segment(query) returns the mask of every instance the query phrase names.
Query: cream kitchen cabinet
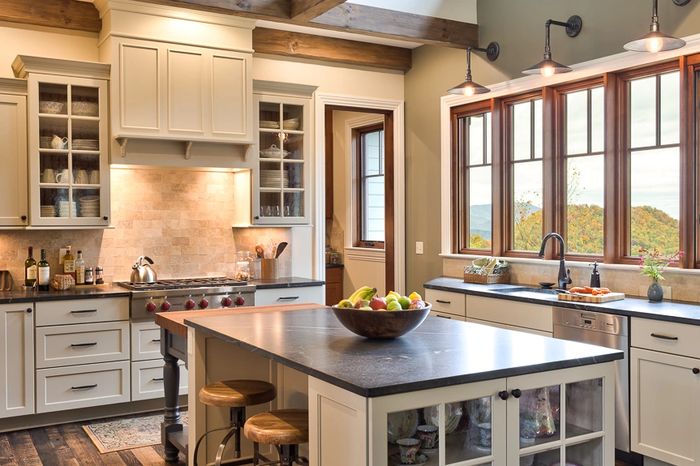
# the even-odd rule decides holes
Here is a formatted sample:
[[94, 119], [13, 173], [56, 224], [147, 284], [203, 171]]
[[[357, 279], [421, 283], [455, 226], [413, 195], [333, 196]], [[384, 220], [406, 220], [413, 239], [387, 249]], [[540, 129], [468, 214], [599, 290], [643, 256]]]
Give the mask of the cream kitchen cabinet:
[[23, 56], [18, 56], [13, 63], [13, 70], [18, 77], [26, 78], [28, 83], [28, 141], [30, 226], [35, 227], [105, 227], [109, 225], [110, 212], [108, 143], [108, 85], [109, 65]]
[[33, 303], [0, 304], [0, 356], [0, 418], [10, 417], [33, 414], [35, 409], [34, 386], [34, 323]]
[[285, 225], [308, 224], [310, 216], [311, 172], [311, 136], [310, 97], [287, 96], [272, 94], [256, 94], [255, 99], [258, 117], [257, 124], [257, 163], [253, 173], [252, 223], [259, 225]]
[[199, 142], [253, 143], [252, 53], [248, 53], [154, 41], [117, 37], [111, 44], [112, 80], [111, 95], [112, 103], [112, 135], [125, 147], [129, 138], [162, 139]]
[[426, 289], [424, 296], [426, 302], [431, 303], [433, 312], [458, 317], [463, 321], [466, 317], [466, 296], [462, 293], [431, 289]]
[[0, 224], [0, 228], [13, 227], [25, 227], [28, 223], [27, 162], [27, 146], [26, 91], [27, 87], [25, 80], [9, 79], [0, 79], [0, 168]]
[[267, 288], [261, 289], [257, 289], [255, 293], [255, 306], [269, 305], [290, 304], [313, 303], [320, 304], [324, 303], [323, 286], [306, 286], [303, 287]]
[[517, 301], [470, 295], [466, 295], [466, 316], [468, 320], [475, 319], [485, 324], [491, 323], [504, 325], [509, 329], [525, 331], [530, 330], [540, 335], [551, 336], [553, 331], [552, 306], [521, 302]]
[[695, 465], [700, 464], [700, 372], [697, 344], [700, 333], [700, 327], [696, 326], [637, 318], [631, 318], [632, 347], [630, 351], [631, 449], [644, 455], [679, 466]]

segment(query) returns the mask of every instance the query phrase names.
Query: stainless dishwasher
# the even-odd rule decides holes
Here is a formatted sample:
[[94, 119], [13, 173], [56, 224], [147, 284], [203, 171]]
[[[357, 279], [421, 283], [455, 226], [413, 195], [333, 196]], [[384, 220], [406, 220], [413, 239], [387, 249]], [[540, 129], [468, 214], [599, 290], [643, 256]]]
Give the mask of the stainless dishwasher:
[[553, 337], [555, 338], [591, 344], [620, 350], [624, 352], [624, 359], [615, 361], [617, 372], [617, 380], [615, 394], [615, 448], [629, 453], [630, 449], [629, 388], [629, 347], [628, 318], [623, 316], [553, 307]]

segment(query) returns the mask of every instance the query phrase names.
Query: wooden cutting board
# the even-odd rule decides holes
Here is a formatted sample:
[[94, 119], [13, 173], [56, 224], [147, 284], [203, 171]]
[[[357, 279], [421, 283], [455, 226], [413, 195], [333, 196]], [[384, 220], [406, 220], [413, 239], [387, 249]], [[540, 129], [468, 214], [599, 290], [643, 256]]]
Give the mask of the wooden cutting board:
[[607, 294], [603, 295], [577, 294], [579, 293], [570, 294], [562, 293], [558, 294], [558, 299], [562, 301], [584, 302], [591, 303], [602, 303], [620, 300], [622, 300], [626, 297], [624, 293], [616, 292], [612, 292]]

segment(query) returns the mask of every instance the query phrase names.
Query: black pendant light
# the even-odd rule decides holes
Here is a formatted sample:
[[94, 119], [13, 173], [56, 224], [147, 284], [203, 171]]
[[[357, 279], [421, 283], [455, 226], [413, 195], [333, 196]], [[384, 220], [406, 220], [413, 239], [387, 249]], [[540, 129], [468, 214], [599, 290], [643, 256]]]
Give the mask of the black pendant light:
[[471, 69], [471, 55], [472, 51], [485, 52], [487, 57], [491, 62], [497, 59], [500, 53], [500, 45], [496, 42], [490, 42], [486, 48], [473, 47], [469, 47], [466, 49], [467, 65], [465, 81], [454, 87], [448, 90], [448, 94], [471, 96], [477, 94], [482, 94], [490, 92], [490, 89], [477, 83], [472, 80]]
[[[668, 35], [660, 31], [658, 12], [658, 0], [653, 0], [652, 7], [652, 21], [650, 27], [650, 32], [635, 40], [629, 42], [624, 45], [624, 49], [631, 51], [654, 53], [681, 48], [686, 44], [684, 40]], [[678, 6], [683, 6], [689, 3], [690, 0], [673, 0], [673, 3]]]
[[564, 73], [572, 71], [570, 67], [557, 62], [552, 59], [550, 43], [550, 29], [551, 25], [561, 26], [566, 28], [566, 34], [570, 37], [576, 37], [580, 32], [582, 28], [582, 18], [577, 15], [573, 15], [565, 22], [548, 19], [545, 23], [545, 27], [546, 31], [545, 40], [544, 59], [531, 67], [523, 70], [523, 74], [531, 75], [538, 74], [547, 77], [551, 76], [555, 74]]

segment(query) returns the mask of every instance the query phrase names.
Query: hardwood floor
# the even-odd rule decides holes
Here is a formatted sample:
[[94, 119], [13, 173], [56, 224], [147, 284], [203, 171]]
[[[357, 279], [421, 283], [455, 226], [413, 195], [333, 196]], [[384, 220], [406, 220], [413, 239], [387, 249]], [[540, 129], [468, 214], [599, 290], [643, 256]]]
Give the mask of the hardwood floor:
[[[42, 465], [59, 466], [89, 466], [108, 465], [112, 466], [167, 465], [162, 459], [163, 447], [159, 445], [103, 454], [100, 453], [82, 429], [82, 422], [13, 432], [5, 434], [0, 434], [0, 465], [38, 466]], [[182, 462], [177, 465], [185, 465], [184, 459], [181, 455]]]

